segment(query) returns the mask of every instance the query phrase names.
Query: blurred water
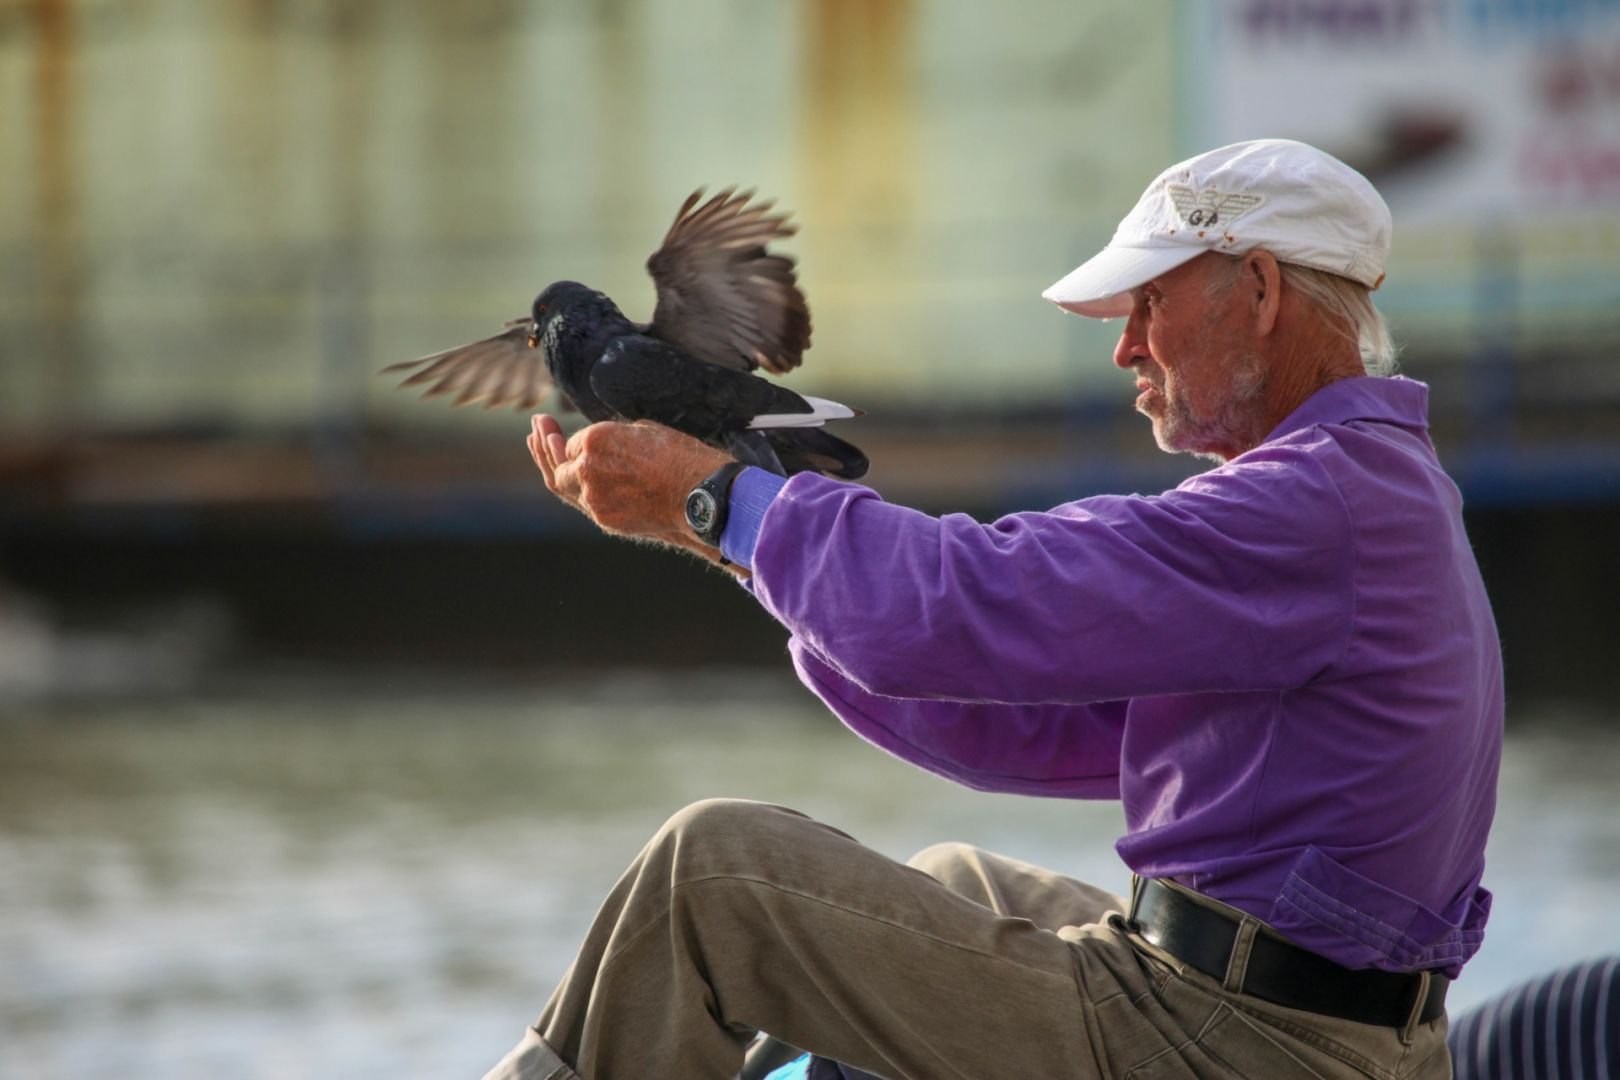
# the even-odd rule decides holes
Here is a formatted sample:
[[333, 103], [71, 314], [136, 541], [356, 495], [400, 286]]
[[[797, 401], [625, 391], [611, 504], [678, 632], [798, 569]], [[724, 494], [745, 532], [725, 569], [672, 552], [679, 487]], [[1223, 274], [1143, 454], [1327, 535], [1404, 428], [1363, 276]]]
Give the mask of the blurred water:
[[[424, 688], [401, 677], [362, 692], [346, 683], [229, 689], [179, 700], [52, 707], [11, 705], [0, 733], [0, 1077], [183, 1077], [223, 1074], [263, 1078], [479, 1075], [516, 1039], [562, 971], [597, 902], [649, 832], [684, 802], [719, 794], [779, 800], [826, 820], [897, 858], [940, 838], [964, 839], [1123, 888], [1122, 872], [1109, 846], [1121, 825], [1117, 805], [1049, 802], [969, 793], [888, 759], [839, 729], [804, 692], [771, 678], [714, 674], [682, 679], [624, 677], [600, 686], [548, 687], [478, 684]], [[1489, 942], [1453, 992], [1458, 1007], [1563, 960], [1620, 948], [1611, 895], [1620, 881], [1620, 727], [1535, 718], [1511, 739], [1487, 882], [1498, 894]]]

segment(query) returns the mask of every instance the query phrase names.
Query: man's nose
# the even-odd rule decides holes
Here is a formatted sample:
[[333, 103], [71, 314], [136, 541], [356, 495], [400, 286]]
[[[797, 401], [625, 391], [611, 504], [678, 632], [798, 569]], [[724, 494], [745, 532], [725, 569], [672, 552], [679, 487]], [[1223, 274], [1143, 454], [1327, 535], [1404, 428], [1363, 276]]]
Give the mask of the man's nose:
[[1145, 336], [1142, 332], [1143, 323], [1134, 310], [1128, 318], [1115, 349], [1113, 358], [1114, 364], [1123, 369], [1130, 369], [1141, 360], [1148, 357]]

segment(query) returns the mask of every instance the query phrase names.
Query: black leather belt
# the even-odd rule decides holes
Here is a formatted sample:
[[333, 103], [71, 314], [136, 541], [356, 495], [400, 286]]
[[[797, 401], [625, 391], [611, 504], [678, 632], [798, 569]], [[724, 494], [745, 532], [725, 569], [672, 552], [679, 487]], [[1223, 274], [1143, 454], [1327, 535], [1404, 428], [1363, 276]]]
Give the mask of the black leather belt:
[[[1377, 1026], [1406, 1027], [1423, 985], [1421, 973], [1402, 974], [1372, 969], [1352, 970], [1291, 944], [1263, 929], [1255, 934], [1240, 992], [1275, 1004]], [[1156, 880], [1142, 879], [1136, 889], [1128, 922], [1144, 939], [1218, 981], [1224, 981], [1239, 929], [1239, 921], [1216, 909], [1197, 902]], [[1442, 1016], [1449, 979], [1433, 971], [1418, 1020], [1428, 1022]]]

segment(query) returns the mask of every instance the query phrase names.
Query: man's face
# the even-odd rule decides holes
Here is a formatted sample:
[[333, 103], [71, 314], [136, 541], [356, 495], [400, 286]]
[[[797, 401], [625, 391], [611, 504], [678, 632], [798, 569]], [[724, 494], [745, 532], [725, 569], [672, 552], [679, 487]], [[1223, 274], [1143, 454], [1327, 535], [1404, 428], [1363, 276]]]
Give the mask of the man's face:
[[1133, 308], [1115, 351], [1115, 364], [1135, 371], [1140, 394], [1135, 406], [1152, 420], [1156, 442], [1166, 452], [1188, 452], [1224, 461], [1255, 445], [1267, 432], [1256, 429], [1262, 422], [1263, 365], [1252, 349], [1244, 290], [1238, 285], [1239, 265], [1227, 256], [1204, 254], [1132, 291]]

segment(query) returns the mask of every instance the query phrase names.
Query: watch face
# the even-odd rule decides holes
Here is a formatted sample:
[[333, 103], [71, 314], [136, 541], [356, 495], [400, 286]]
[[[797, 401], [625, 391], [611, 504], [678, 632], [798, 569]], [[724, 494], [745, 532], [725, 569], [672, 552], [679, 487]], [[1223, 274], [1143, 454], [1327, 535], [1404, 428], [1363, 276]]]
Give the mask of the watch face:
[[712, 495], [706, 491], [699, 489], [691, 492], [686, 503], [685, 514], [690, 527], [701, 536], [706, 536], [714, 524], [716, 508], [716, 503]]

